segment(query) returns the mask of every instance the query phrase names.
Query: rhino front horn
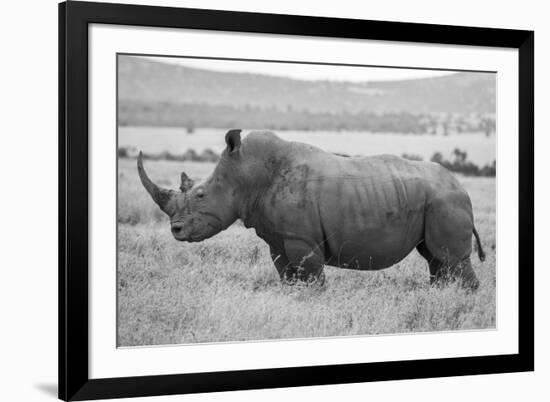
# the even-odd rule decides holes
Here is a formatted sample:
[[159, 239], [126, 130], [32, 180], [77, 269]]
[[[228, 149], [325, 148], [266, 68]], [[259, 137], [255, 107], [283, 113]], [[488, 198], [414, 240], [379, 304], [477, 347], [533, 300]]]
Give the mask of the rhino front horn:
[[139, 176], [143, 185], [154, 201], [159, 206], [161, 210], [169, 215], [171, 215], [173, 211], [173, 204], [174, 203], [170, 202], [175, 193], [174, 191], [166, 189], [161, 188], [151, 181], [145, 171], [143, 164], [143, 155], [141, 151], [140, 151], [137, 162]]

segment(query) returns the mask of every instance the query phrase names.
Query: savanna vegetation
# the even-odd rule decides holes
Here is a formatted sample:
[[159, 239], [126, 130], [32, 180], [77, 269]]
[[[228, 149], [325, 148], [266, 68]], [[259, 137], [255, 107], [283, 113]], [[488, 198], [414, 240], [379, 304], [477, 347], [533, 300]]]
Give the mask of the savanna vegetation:
[[[444, 157], [441, 152], [435, 152], [430, 159], [431, 162], [439, 163], [451, 172], [459, 173], [468, 176], [479, 176], [496, 177], [496, 159], [490, 164], [479, 166], [468, 159], [468, 153], [464, 150], [457, 148], [455, 148], [452, 153], [452, 159], [449, 160]], [[422, 157], [418, 155], [405, 153], [402, 157], [409, 160], [422, 161]]]
[[[445, 167], [450, 171], [468, 176], [483, 176], [494, 177], [496, 174], [496, 161], [490, 164], [479, 166], [468, 159], [468, 155], [466, 151], [455, 148], [453, 152], [453, 156], [452, 160], [445, 159], [440, 152], [435, 152], [429, 161], [438, 163]], [[199, 153], [193, 149], [189, 149], [182, 153], [172, 153], [168, 151], [164, 151], [159, 153], [145, 153], [144, 158], [148, 160], [160, 160], [186, 162], [217, 162], [220, 158], [219, 154], [208, 148]], [[118, 147], [118, 158], [130, 158], [137, 152], [126, 147]], [[405, 153], [400, 156], [406, 159], [417, 161], [422, 161], [423, 159], [420, 155]], [[351, 155], [343, 153], [335, 153], [338, 155], [348, 157]]]
[[[292, 338], [351, 335], [401, 333], [492, 328], [496, 327], [495, 286], [495, 178], [458, 176], [472, 198], [476, 224], [488, 259], [483, 263], [472, 255], [473, 266], [480, 281], [480, 288], [474, 293], [470, 293], [453, 284], [442, 287], [430, 287], [426, 262], [415, 252], [391, 268], [377, 272], [362, 272], [326, 267], [326, 286], [322, 288], [281, 285], [268, 253], [266, 244], [238, 222], [226, 231], [200, 243], [182, 243], [175, 241], [170, 233], [168, 219], [151, 200], [139, 182], [134, 159], [119, 159], [118, 186], [118, 268], [117, 283], [118, 311], [118, 345], [122, 346]], [[177, 189], [180, 171], [184, 170], [195, 180], [206, 177], [214, 167], [213, 163], [180, 162], [161, 160], [148, 160], [147, 169], [152, 179], [160, 185]]]

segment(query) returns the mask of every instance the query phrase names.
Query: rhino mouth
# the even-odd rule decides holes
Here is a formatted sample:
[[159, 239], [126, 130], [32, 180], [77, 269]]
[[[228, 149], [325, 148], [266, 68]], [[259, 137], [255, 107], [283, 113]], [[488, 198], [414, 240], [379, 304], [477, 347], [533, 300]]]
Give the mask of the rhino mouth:
[[213, 221], [209, 219], [201, 220], [200, 224], [190, 224], [183, 221], [176, 221], [172, 222], [172, 233], [175, 239], [179, 241], [194, 242], [201, 241], [214, 235], [222, 230], [221, 222], [218, 217], [218, 220]]

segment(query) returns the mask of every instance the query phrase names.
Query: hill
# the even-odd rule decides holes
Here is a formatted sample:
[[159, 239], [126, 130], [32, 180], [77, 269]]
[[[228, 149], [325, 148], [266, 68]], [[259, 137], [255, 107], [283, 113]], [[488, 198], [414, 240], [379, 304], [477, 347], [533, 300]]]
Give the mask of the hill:
[[426, 133], [483, 132], [488, 134], [494, 130], [494, 123], [496, 78], [494, 74], [480, 73], [458, 73], [432, 78], [374, 82], [312, 81], [258, 74], [213, 71], [160, 62], [136, 56], [119, 56], [118, 72], [119, 124], [139, 126], [185, 126], [190, 132], [196, 127], [226, 128], [231, 127], [306, 130], [354, 130], [376, 132]]
[[361, 83], [337, 81], [311, 81], [256, 74], [212, 71], [159, 62], [131, 56], [119, 56], [119, 96], [121, 101], [160, 102], [180, 104], [230, 105], [236, 107], [246, 107], [307, 110], [314, 113], [359, 113], [363, 112], [376, 113], [398, 112], [413, 113], [495, 113], [495, 75], [484, 73], [457, 73], [441, 77], [393, 81], [377, 81]]

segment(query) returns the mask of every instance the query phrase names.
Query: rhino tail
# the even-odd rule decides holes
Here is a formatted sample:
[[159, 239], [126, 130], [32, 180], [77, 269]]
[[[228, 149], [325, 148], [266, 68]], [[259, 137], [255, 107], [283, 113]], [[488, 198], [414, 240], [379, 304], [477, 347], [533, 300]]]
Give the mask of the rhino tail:
[[478, 256], [481, 262], [484, 262], [486, 258], [486, 256], [481, 244], [480, 237], [474, 225], [473, 230], [473, 232], [474, 236], [475, 236]]

